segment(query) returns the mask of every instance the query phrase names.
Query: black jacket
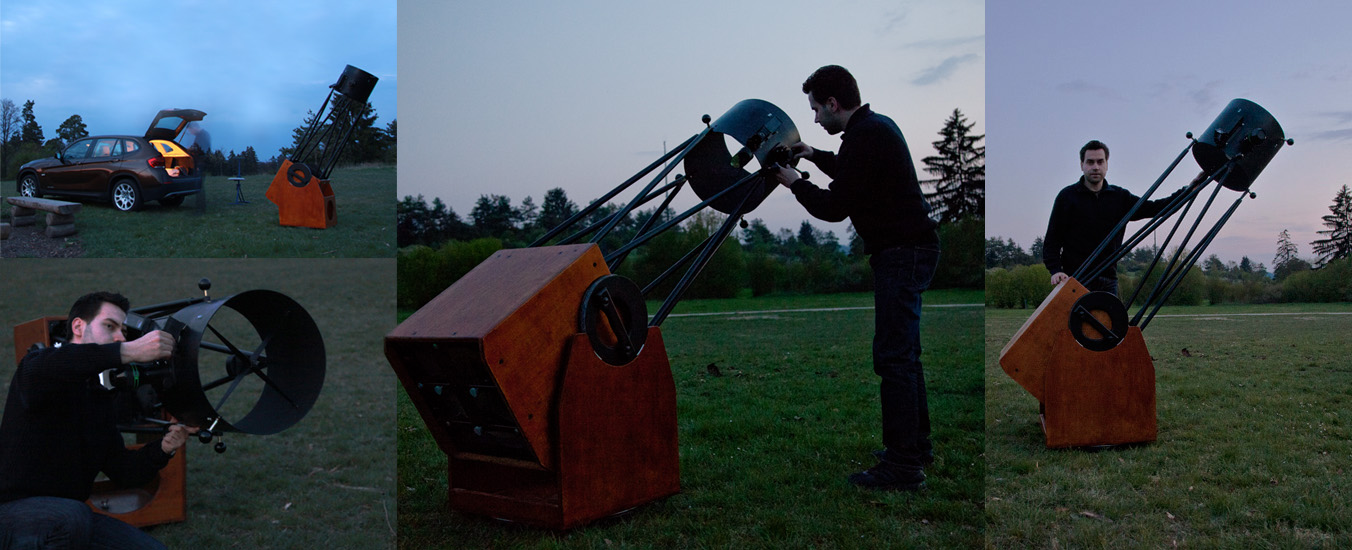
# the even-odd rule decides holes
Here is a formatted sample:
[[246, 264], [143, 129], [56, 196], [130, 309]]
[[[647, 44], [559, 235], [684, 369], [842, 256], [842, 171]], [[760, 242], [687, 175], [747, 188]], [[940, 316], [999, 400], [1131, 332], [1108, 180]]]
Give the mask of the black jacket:
[[809, 160], [833, 180], [825, 190], [804, 179], [796, 180], [790, 187], [796, 198], [813, 217], [832, 222], [842, 221], [848, 217], [865, 246], [865, 252], [871, 254], [899, 246], [938, 245], [937, 223], [929, 217], [930, 209], [922, 194], [908, 147], [898, 126], [888, 117], [875, 113], [865, 103], [847, 122], [838, 154], [816, 150]]
[[[1098, 193], [1092, 192], [1083, 184], [1083, 177], [1075, 183], [1062, 189], [1055, 199], [1044, 240], [1043, 261], [1050, 273], [1064, 272], [1071, 276], [1129, 211], [1140, 198], [1126, 190], [1105, 182]], [[1144, 203], [1132, 216], [1133, 221], [1155, 216], [1171, 201], [1189, 188], [1184, 187], [1168, 197]], [[1115, 234], [1100, 257], [1121, 248], [1124, 238], [1125, 228]], [[1115, 263], [1098, 276], [1115, 279], [1117, 275]]]
[[102, 471], [119, 486], [133, 486], [152, 480], [170, 459], [157, 440], [136, 451], [128, 451], [117, 428], [113, 394], [96, 385], [96, 373], [120, 365], [120, 343], [109, 344], [73, 344], [30, 352], [21, 362], [12, 381], [0, 427], [0, 503], [35, 496], [63, 497], [83, 501], [89, 497], [96, 474]]

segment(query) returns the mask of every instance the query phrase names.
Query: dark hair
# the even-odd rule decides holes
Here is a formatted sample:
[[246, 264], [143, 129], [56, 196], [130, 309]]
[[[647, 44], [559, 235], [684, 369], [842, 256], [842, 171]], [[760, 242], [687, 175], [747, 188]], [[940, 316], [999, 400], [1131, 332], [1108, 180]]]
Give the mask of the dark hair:
[[128, 299], [120, 294], [106, 291], [99, 291], [87, 294], [78, 298], [71, 308], [68, 317], [68, 322], [72, 322], [77, 318], [83, 319], [87, 324], [92, 322], [101, 309], [103, 303], [111, 303], [125, 312], [130, 310], [130, 303]]
[[828, 65], [818, 69], [802, 84], [802, 93], [809, 94], [817, 104], [825, 104], [828, 98], [834, 97], [842, 109], [853, 109], [861, 104], [860, 94], [856, 81], [849, 71], [839, 65]]
[[1080, 162], [1084, 161], [1086, 151], [1091, 150], [1103, 150], [1105, 155], [1105, 160], [1107, 160], [1109, 156], [1109, 151], [1107, 145], [1097, 140], [1091, 140], [1081, 148], [1079, 154]]

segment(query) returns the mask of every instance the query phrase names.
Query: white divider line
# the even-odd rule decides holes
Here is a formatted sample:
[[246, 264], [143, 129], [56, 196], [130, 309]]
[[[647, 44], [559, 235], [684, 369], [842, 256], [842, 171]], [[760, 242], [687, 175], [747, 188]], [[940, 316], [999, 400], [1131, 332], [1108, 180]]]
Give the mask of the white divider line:
[[1158, 318], [1169, 317], [1177, 317], [1181, 318], [1194, 317], [1218, 317], [1241, 316], [1295, 316], [1318, 315], [1352, 315], [1352, 312], [1274, 312], [1270, 313], [1227, 313], [1205, 314], [1161, 314], [1154, 316]]
[[[859, 307], [814, 308], [772, 310], [717, 312], [672, 314], [667, 317], [692, 317], [715, 316], [754, 315], [763, 314], [786, 313], [827, 312], [862, 310], [873, 310], [873, 306], [861, 306]], [[985, 307], [983, 302], [974, 304], [947, 304], [921, 305], [925, 308], [981, 307]]]

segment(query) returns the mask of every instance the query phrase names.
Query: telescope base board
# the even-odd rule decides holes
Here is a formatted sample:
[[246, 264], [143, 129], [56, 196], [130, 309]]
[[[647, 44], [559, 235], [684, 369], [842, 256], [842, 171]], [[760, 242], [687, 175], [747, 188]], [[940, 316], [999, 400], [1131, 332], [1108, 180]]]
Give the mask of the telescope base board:
[[333, 191], [328, 180], [323, 180], [310, 176], [303, 186], [297, 187], [288, 180], [288, 172], [292, 163], [288, 160], [283, 162], [265, 194], [266, 198], [278, 206], [279, 224], [286, 226], [326, 229], [336, 224], [336, 204]]
[[605, 363], [593, 352], [586, 334], [572, 335], [558, 398], [558, 458], [554, 471], [459, 453], [448, 457], [449, 505], [452, 509], [560, 530], [574, 528], [680, 491], [674, 380], [659, 328], [648, 328], [647, 344], [634, 361], [620, 368]]
[[1041, 420], [1048, 448], [1057, 448], [1114, 445], [1155, 441], [1157, 434], [1154, 367], [1139, 328], [1129, 327], [1122, 341], [1112, 348], [1101, 352], [1089, 350], [1076, 341], [1068, 326], [1072, 309], [1089, 291], [1072, 277], [1056, 287], [1001, 351], [999, 362], [1004, 371], [1043, 405]]
[[1157, 438], [1155, 371], [1139, 327], [1129, 327], [1123, 342], [1106, 352], [1094, 352], [1079, 345], [1068, 330], [1054, 342], [1052, 359], [1047, 362], [1044, 391], [1044, 427], [1047, 448], [1081, 447], [1152, 442]]
[[[143, 486], [131, 488], [118, 488], [110, 481], [95, 482], [90, 498], [85, 503], [95, 512], [112, 517], [136, 527], [141, 527], [186, 521], [186, 458], [187, 450], [186, 446], [178, 451], [158, 474], [158, 478]], [[140, 448], [147, 441], [159, 438], [156, 436], [142, 435], [137, 437], [145, 442], [127, 446], [132, 450]]]

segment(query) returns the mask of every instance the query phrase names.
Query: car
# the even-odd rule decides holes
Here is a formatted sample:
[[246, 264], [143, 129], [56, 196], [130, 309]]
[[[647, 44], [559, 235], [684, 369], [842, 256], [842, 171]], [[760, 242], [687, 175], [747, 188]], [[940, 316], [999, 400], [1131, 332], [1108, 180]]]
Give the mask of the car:
[[163, 206], [174, 207], [182, 203], [185, 197], [202, 191], [203, 176], [193, 158], [177, 140], [189, 123], [201, 120], [206, 116], [205, 112], [189, 109], [165, 109], [157, 114], [144, 136], [114, 135], [84, 137], [76, 140], [50, 158], [38, 159], [22, 165], [17, 173], [18, 191], [22, 196], [39, 197], [50, 195], [91, 198], [110, 201], [119, 211], [138, 211], [147, 201], [157, 201]]

